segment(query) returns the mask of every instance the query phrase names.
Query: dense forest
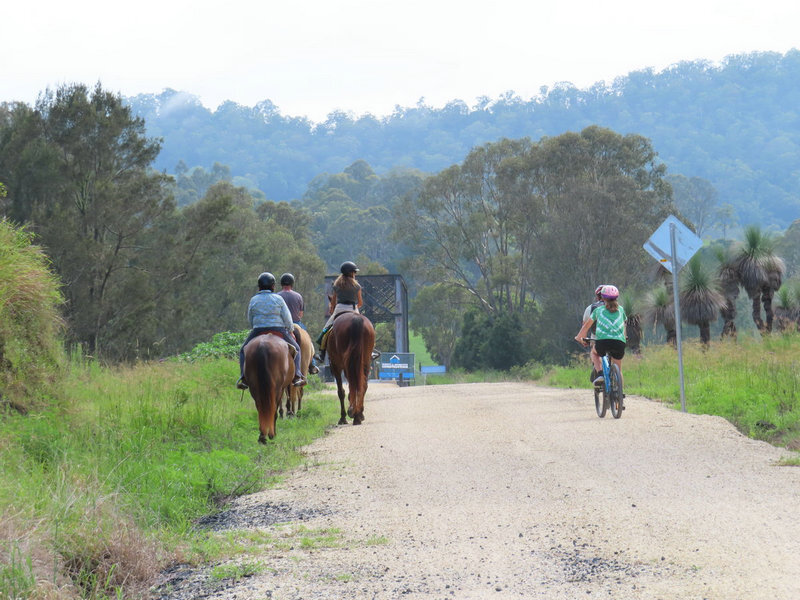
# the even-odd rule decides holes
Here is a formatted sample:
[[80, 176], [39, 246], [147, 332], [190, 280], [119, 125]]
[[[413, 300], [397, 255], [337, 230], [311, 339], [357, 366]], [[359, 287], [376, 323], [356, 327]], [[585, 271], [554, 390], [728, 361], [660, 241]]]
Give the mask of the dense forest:
[[719, 233], [752, 223], [777, 230], [785, 229], [800, 212], [800, 180], [796, 166], [800, 163], [800, 51], [784, 53], [756, 53], [730, 56], [717, 65], [704, 61], [683, 62], [659, 72], [647, 69], [581, 90], [566, 82], [542, 90], [537, 98], [523, 99], [511, 92], [495, 100], [484, 98], [471, 106], [458, 99], [438, 110], [426, 105], [423, 99], [415, 107], [399, 107], [387, 117], [334, 112], [322, 124], [282, 114], [268, 99], [251, 108], [228, 102], [210, 112], [196, 97], [172, 90], [126, 99], [135, 114], [145, 119], [148, 135], [164, 138], [162, 150], [154, 164], [159, 169], [176, 175], [181, 168], [202, 167], [210, 171], [215, 163], [229, 167], [235, 184], [259, 191], [273, 201], [302, 199], [311, 180], [323, 173], [339, 173], [359, 159], [367, 162], [378, 175], [403, 167], [432, 174], [463, 160], [473, 147], [504, 138], [529, 138], [535, 140], [598, 125], [624, 134], [633, 133], [649, 138], [670, 175], [704, 179], [715, 189], [721, 210], [707, 227]]

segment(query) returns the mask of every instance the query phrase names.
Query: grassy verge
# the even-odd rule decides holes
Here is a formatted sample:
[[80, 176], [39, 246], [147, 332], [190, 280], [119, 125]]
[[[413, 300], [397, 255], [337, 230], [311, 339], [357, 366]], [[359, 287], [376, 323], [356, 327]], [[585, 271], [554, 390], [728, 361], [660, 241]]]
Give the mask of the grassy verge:
[[[688, 412], [723, 416], [746, 435], [795, 450], [800, 449], [800, 335], [776, 335], [758, 339], [742, 339], [738, 342], [714, 343], [706, 351], [697, 341], [683, 344], [686, 407]], [[641, 395], [668, 403], [679, 410], [681, 406], [677, 352], [669, 346], [647, 347], [640, 355], [627, 355], [622, 366], [626, 393]], [[580, 355], [570, 367], [552, 369], [540, 380], [544, 383], [561, 387], [590, 388], [588, 355]]]
[[10, 413], [0, 416], [0, 562], [0, 597], [82, 597], [101, 598], [137, 594], [159, 569], [172, 560], [205, 561], [226, 550], [223, 543], [196, 533], [192, 526], [194, 519], [214, 511], [230, 498], [265, 487], [278, 479], [285, 470], [303, 462], [298, 449], [320, 435], [338, 419], [338, 403], [308, 391], [300, 418], [279, 420], [276, 438], [265, 446], [258, 444], [257, 416], [251, 397], [232, 388], [238, 367], [230, 359], [204, 359], [193, 362], [151, 364], [117, 370], [101, 369], [93, 364], [72, 364], [61, 395], [47, 410], [26, 416]]

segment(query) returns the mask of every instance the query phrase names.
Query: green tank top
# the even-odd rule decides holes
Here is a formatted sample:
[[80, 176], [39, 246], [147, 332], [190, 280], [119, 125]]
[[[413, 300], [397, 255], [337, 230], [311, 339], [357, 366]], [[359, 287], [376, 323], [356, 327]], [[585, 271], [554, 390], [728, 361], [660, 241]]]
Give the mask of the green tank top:
[[625, 326], [626, 316], [623, 308], [619, 306], [617, 312], [611, 312], [604, 306], [599, 306], [592, 313], [592, 318], [596, 324], [596, 337], [598, 340], [603, 339], [611, 339], [626, 342], [625, 331]]

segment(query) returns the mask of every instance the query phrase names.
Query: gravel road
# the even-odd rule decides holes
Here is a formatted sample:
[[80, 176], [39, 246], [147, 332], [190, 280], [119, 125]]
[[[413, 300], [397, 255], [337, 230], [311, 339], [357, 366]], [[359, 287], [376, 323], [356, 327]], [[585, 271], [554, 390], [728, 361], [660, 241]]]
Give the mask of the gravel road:
[[[390, 384], [369, 385], [363, 426], [339, 426], [307, 448], [307, 465], [291, 473], [280, 487], [242, 498], [208, 526], [216, 528], [259, 529], [288, 540], [284, 546], [238, 560], [261, 563], [257, 573], [246, 577], [213, 581], [208, 570], [173, 569], [170, 581], [153, 592], [162, 599], [207, 598], [248, 600], [441, 598], [612, 599], [800, 599], [800, 468], [776, 466], [779, 459], [791, 453], [744, 437], [722, 418], [686, 415], [644, 398], [628, 396], [622, 419], [596, 417], [590, 390], [560, 390], [519, 383], [503, 383], [399, 388]], [[326, 544], [303, 542], [301, 537], [329, 532], [334, 540]]]

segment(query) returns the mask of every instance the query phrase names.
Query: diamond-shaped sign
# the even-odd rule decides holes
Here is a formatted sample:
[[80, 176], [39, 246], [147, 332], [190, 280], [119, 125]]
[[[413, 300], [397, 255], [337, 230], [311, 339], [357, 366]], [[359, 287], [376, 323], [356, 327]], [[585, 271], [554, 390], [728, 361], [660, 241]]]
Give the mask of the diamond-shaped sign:
[[702, 240], [674, 216], [670, 215], [652, 235], [643, 246], [646, 251], [663, 265], [669, 272], [673, 272], [671, 241], [671, 231], [673, 224], [675, 231], [675, 251], [677, 263], [677, 273], [683, 267], [702, 246]]

